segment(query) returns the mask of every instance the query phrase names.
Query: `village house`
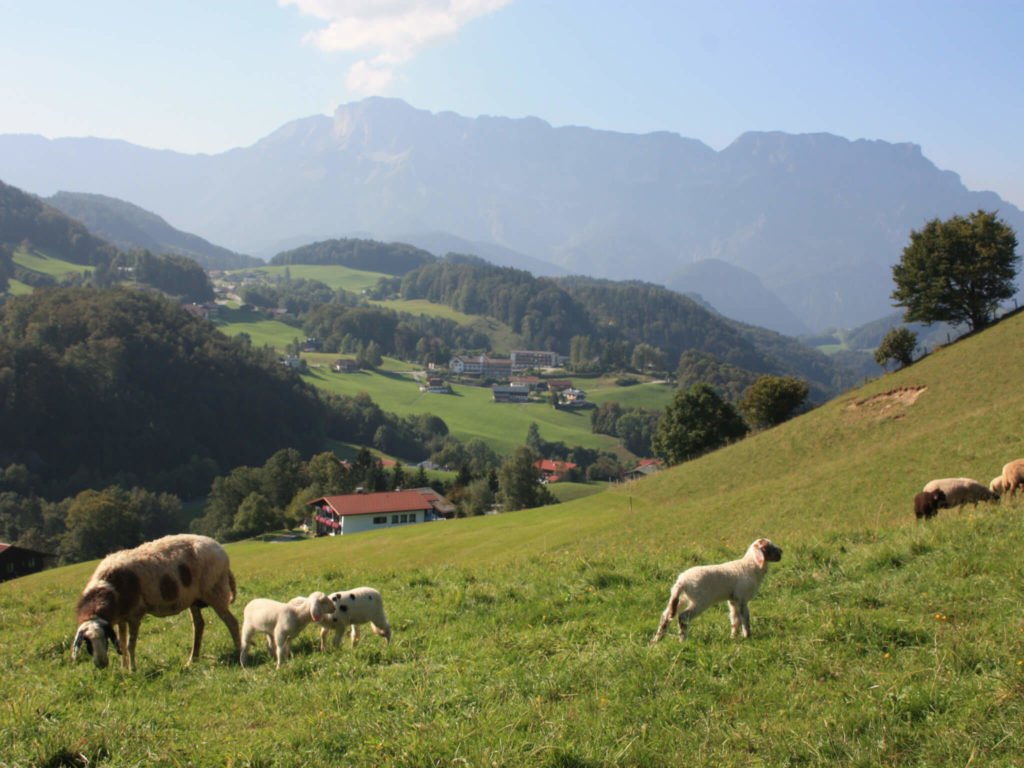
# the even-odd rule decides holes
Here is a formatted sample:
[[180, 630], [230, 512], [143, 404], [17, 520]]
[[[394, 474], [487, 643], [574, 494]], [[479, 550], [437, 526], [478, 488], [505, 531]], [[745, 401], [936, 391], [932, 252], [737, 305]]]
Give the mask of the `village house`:
[[651, 475], [659, 471], [662, 467], [662, 463], [661, 459], [653, 458], [640, 459], [636, 467], [623, 474], [624, 480], [634, 480]]
[[0, 582], [24, 576], [41, 571], [55, 560], [57, 556], [5, 543], [0, 543]]
[[428, 377], [426, 386], [424, 388], [425, 392], [437, 394], [451, 394], [452, 392], [451, 386], [442, 377]]
[[586, 394], [584, 390], [573, 388], [568, 388], [560, 392], [559, 397], [559, 403], [564, 406], [571, 407], [586, 407], [590, 405], [586, 400]]
[[334, 372], [343, 373], [358, 373], [360, 369], [358, 362], [352, 358], [340, 358], [333, 363], [331, 367]]
[[518, 376], [514, 375], [509, 378], [509, 384], [520, 385], [525, 385], [532, 391], [537, 391], [547, 386], [546, 385], [543, 380], [536, 376], [524, 376], [522, 375]]
[[497, 385], [492, 386], [492, 394], [495, 403], [520, 403], [528, 401], [530, 389], [527, 385], [513, 384]]
[[547, 459], [541, 459], [533, 464], [540, 471], [543, 481], [549, 483], [555, 483], [561, 481], [570, 470], [576, 469], [578, 465], [572, 462]]
[[459, 375], [479, 376], [486, 379], [507, 380], [512, 372], [512, 364], [511, 359], [503, 358], [491, 358], [484, 355], [477, 356], [454, 356], [449, 363], [449, 368], [452, 373]]
[[560, 367], [566, 364], [568, 358], [553, 351], [516, 350], [511, 352], [511, 363], [513, 371], [521, 371], [530, 369], [551, 368]]
[[430, 487], [409, 490], [373, 493], [360, 493], [320, 497], [307, 503], [311, 509], [316, 536], [333, 536], [351, 534], [385, 528], [428, 522], [453, 517], [456, 508]]

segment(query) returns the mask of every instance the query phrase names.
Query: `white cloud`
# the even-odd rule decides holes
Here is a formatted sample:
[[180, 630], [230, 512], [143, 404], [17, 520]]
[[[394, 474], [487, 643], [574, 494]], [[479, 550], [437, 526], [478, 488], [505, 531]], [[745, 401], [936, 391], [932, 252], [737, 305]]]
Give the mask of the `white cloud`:
[[300, 13], [325, 21], [325, 27], [306, 35], [306, 41], [325, 51], [368, 54], [353, 65], [348, 72], [349, 89], [365, 93], [379, 93], [393, 81], [395, 68], [408, 61], [423, 47], [456, 34], [461, 27], [473, 19], [494, 12], [507, 5], [514, 0], [277, 0], [281, 6], [295, 6]]

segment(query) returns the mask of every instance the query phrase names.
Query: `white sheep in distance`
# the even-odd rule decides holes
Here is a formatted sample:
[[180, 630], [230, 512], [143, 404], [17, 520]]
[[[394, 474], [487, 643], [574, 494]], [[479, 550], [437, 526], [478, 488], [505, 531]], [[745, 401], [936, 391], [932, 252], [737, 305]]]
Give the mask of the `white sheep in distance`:
[[989, 488], [992, 493], [997, 496], [1001, 496], [1005, 490], [1004, 480], [1002, 475], [998, 475], [992, 479], [989, 485]]
[[[749, 601], [755, 597], [771, 562], [779, 562], [784, 551], [765, 538], [759, 538], [750, 545], [742, 558], [724, 563], [692, 567], [681, 573], [671, 590], [669, 602], [662, 615], [660, 623], [651, 643], [657, 643], [663, 636], [669, 623], [678, 615], [679, 641], [685, 640], [689, 622], [710, 606], [728, 600], [733, 639], [742, 625], [743, 638], [750, 638]], [[678, 612], [680, 599], [685, 597], [687, 604], [684, 611]]]
[[922, 490], [929, 493], [941, 489], [946, 495], [946, 507], [953, 508], [969, 503], [976, 504], [980, 501], [989, 501], [998, 497], [990, 488], [971, 478], [964, 477], [936, 479], [928, 482]]
[[1008, 497], [1012, 498], [1018, 488], [1024, 488], [1024, 459], [1017, 459], [1004, 465], [1001, 476], [1003, 488]]
[[326, 616], [321, 624], [320, 637], [320, 647], [322, 651], [326, 649], [327, 636], [333, 631], [333, 647], [337, 648], [347, 627], [351, 627], [351, 646], [355, 647], [359, 639], [359, 625], [369, 623], [373, 632], [384, 639], [389, 645], [391, 637], [391, 628], [384, 611], [382, 597], [378, 590], [368, 587], [361, 587], [354, 589], [332, 593], [329, 597], [334, 606], [334, 613]]
[[296, 597], [285, 603], [263, 598], [253, 599], [245, 606], [241, 641], [240, 664], [245, 667], [252, 636], [257, 632], [267, 633], [269, 653], [275, 657], [278, 669], [291, 654], [291, 642], [311, 621], [317, 623], [334, 611], [334, 604], [322, 591], [315, 591], [306, 597]]
[[[79, 599], [76, 610], [78, 629], [73, 643], [72, 660], [76, 660], [79, 647], [85, 642], [97, 667], [104, 668], [109, 664], [107, 645], [109, 640], [120, 653], [126, 650], [121, 663], [131, 671], [136, 669], [135, 648], [142, 618], [147, 614], [165, 618], [190, 609], [193, 625], [193, 646], [187, 663], [191, 664], [199, 655], [204, 626], [201, 608], [211, 606], [229, 629], [237, 652], [240, 643], [238, 622], [228, 608], [235, 598], [236, 586], [227, 554], [217, 542], [205, 536], [184, 534], [165, 537], [108, 555], [98, 565]], [[118, 628], [119, 643], [112, 630], [115, 624]]]

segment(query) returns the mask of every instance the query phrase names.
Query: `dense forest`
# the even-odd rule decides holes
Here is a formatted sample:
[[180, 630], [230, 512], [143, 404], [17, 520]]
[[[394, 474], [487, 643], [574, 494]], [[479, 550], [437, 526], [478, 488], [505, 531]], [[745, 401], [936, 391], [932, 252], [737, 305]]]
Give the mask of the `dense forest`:
[[474, 257], [449, 255], [400, 277], [381, 281], [374, 295], [381, 296], [397, 290], [403, 299], [424, 299], [445, 304], [466, 314], [495, 316], [521, 334], [527, 346], [569, 353], [574, 369], [583, 370], [589, 364], [607, 370], [635, 367], [637, 347], [645, 346], [652, 351], [651, 365], [661, 370], [674, 370], [684, 353], [694, 352], [711, 357], [742, 380], [742, 388], [760, 374], [795, 375], [807, 378], [818, 401], [851, 383], [851, 376], [833, 365], [831, 359], [795, 340], [767, 330], [736, 323], [710, 311], [688, 297], [657, 285], [639, 282], [619, 282], [579, 277], [554, 279], [536, 278], [525, 271], [491, 265]]
[[65, 261], [86, 266], [108, 265], [118, 251], [115, 247], [90, 233], [84, 225], [70, 218], [56, 209], [44, 204], [37, 198], [0, 181], [0, 243], [11, 245], [29, 243], [37, 249], [55, 251]]
[[32, 491], [53, 498], [114, 483], [129, 487], [136, 485], [189, 497], [205, 495], [214, 476], [240, 465], [258, 464], [284, 446], [307, 455], [322, 448], [326, 437], [364, 445], [387, 439], [388, 448], [417, 461], [429, 454], [417, 424], [385, 413], [367, 398], [326, 397], [277, 362], [274, 351], [252, 349], [244, 339], [229, 339], [207, 322], [194, 318], [176, 303], [152, 291], [132, 289], [58, 288], [10, 299], [0, 309], [0, 469], [19, 464], [32, 476]]
[[261, 260], [214, 245], [197, 236], [177, 230], [160, 217], [133, 204], [114, 198], [97, 194], [60, 192], [44, 200], [47, 204], [84, 224], [91, 233], [125, 251], [144, 250], [154, 253], [184, 256], [194, 260], [206, 269], [230, 269], [262, 265]]
[[318, 242], [280, 253], [273, 257], [269, 263], [279, 266], [294, 264], [339, 265], [355, 269], [394, 275], [402, 275], [437, 259], [431, 254], [408, 244], [398, 243], [384, 243], [379, 241], [358, 239], [333, 239]]

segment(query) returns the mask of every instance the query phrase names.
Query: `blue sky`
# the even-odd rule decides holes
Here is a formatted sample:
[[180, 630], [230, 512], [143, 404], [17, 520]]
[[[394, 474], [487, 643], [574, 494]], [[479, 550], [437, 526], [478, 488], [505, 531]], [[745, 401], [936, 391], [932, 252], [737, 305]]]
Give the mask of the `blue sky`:
[[332, 112], [337, 105], [375, 94], [399, 97], [419, 108], [467, 115], [537, 116], [554, 125], [578, 125], [635, 133], [668, 130], [721, 149], [746, 131], [827, 132], [846, 137], [917, 143], [938, 167], [959, 173], [969, 189], [990, 189], [1024, 209], [1024, 54], [1024, 3], [1017, 0], [887, 0], [733, 0], [296, 0], [32, 0], [0, 0], [0, 133], [36, 133], [51, 137], [92, 135], [185, 152], [214, 152], [251, 144], [292, 119]]

